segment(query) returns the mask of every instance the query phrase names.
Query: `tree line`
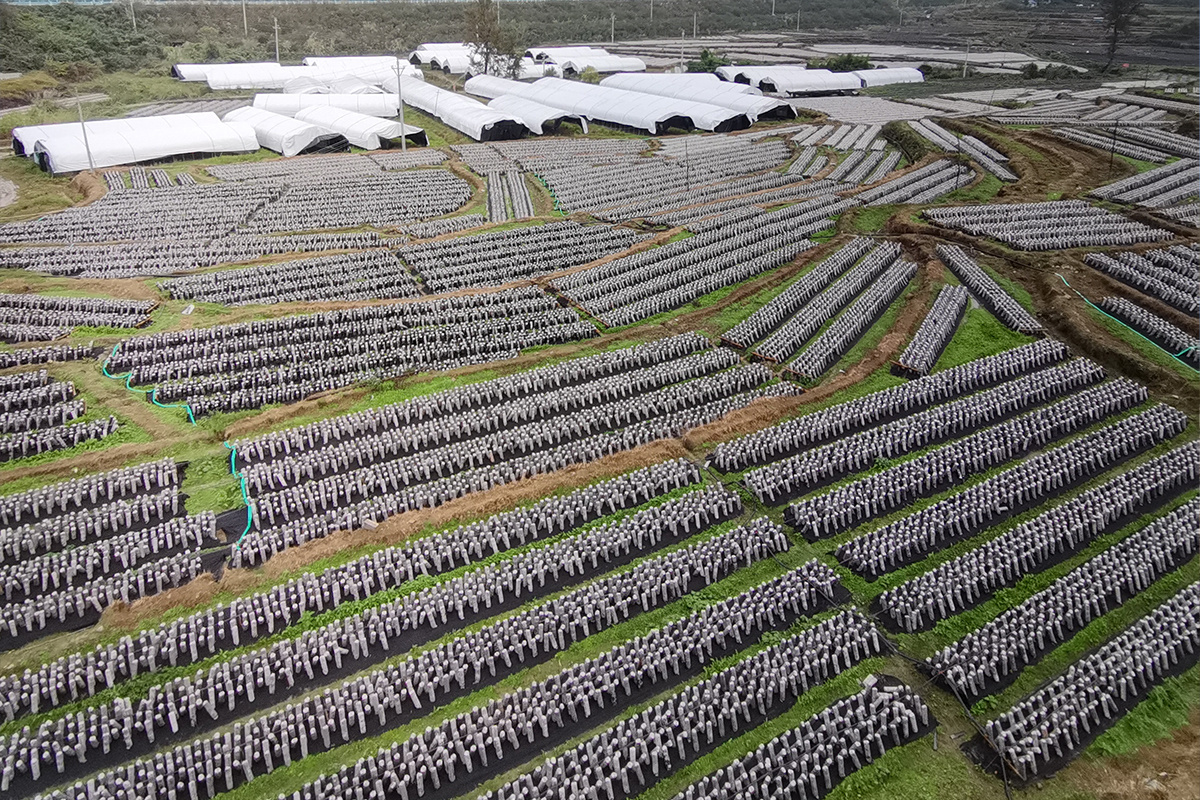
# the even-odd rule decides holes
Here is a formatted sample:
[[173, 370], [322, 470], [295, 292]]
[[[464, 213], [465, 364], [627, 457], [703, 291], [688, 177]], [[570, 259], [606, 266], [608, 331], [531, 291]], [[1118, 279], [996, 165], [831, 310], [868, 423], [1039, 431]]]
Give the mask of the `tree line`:
[[[52, 6], [18, 7], [0, 3], [0, 71], [63, 71], [71, 64], [90, 64], [108, 71], [154, 69], [176, 62], [275, 60], [273, 21], [278, 19], [281, 61], [294, 63], [306, 55], [404, 53], [427, 41], [464, 41], [471, 3], [449, 2], [250, 4], [247, 9], [247, 33], [243, 28], [242, 7], [237, 3], [183, 3], [134, 5], [136, 32], [128, 3], [83, 7], [66, 3]], [[608, 41], [613, 14], [617, 39], [692, 37], [693, 27], [698, 35], [741, 32], [795, 31], [797, 12], [801, 12], [801, 29], [848, 30], [874, 24], [895, 24], [895, 14], [890, 5], [873, 0], [773, 0], [655, 0], [652, 20], [649, 0], [539, 0], [535, 2], [502, 3], [501, 18], [519, 45]], [[952, 0], [928, 0], [935, 6]]]

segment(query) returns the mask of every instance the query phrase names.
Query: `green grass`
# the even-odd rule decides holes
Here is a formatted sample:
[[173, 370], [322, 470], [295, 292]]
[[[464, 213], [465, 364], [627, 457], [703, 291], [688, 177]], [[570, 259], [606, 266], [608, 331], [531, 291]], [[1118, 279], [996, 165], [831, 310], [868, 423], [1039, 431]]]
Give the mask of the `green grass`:
[[900, 315], [907, 306], [914, 301], [918, 290], [918, 283], [911, 279], [908, 285], [897, 299], [892, 302], [881, 316], [850, 349], [826, 374], [837, 374], [841, 371], [849, 369], [864, 358], [870, 351], [876, 347], [887, 333], [891, 331]]
[[1014, 331], [997, 319], [985, 308], [973, 308], [968, 306], [958, 327], [937, 364], [936, 372], [962, 365], [968, 361], [999, 353], [1034, 341], [1033, 337]]
[[1005, 184], [997, 177], [989, 173], [984, 175], [982, 179], [973, 185], [962, 189], [957, 189], [941, 199], [946, 202], [971, 202], [986, 203], [994, 198]]
[[229, 509], [245, 507], [239, 481], [230, 471], [229, 451], [221, 446], [220, 451], [208, 456], [191, 459], [185, 472], [181, 490], [187, 495], [186, 506], [188, 513], [193, 514], [203, 511], [211, 511], [219, 513]]
[[856, 209], [852, 212], [851, 223], [852, 229], [858, 233], [869, 234], [883, 231], [889, 220], [899, 207], [891, 204], [882, 206], [866, 206]]
[[1031, 313], [1035, 313], [1035, 309], [1031, 295], [1025, 287], [1020, 283], [1004, 276], [992, 267], [986, 264], [981, 259], [980, 265], [987, 274], [1007, 293], [1012, 297], [1023, 307]]
[[54, 177], [40, 170], [32, 159], [14, 156], [0, 160], [0, 178], [10, 180], [17, 188], [17, 198], [14, 203], [0, 210], [0, 222], [5, 222], [32, 218], [69, 207], [82, 199], [82, 195], [70, 187], [71, 179], [62, 177]]
[[1189, 709], [1194, 708], [1200, 693], [1200, 664], [1175, 677], [1169, 678], [1151, 691], [1147, 697], [1116, 724], [1098, 737], [1085, 752], [1085, 756], [1092, 759], [1130, 754], [1141, 748], [1167, 738], [1187, 724]]
[[1113, 154], [1115, 158], [1120, 160], [1133, 167], [1138, 174], [1159, 168], [1164, 165], [1158, 163], [1136, 159], [1119, 154]]

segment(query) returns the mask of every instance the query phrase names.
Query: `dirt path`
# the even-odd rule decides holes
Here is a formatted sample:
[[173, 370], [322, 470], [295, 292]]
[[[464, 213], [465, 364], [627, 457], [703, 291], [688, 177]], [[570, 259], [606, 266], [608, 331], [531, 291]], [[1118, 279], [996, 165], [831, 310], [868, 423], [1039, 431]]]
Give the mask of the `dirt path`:
[[6, 207], [16, 202], [17, 198], [17, 186], [7, 179], [0, 178], [0, 208]]

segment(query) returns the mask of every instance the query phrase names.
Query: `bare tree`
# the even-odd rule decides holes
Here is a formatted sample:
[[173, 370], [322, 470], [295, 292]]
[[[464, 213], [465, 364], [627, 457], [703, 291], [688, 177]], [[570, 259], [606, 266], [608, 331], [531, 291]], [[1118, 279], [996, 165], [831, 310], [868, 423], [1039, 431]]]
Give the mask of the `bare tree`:
[[1102, 16], [1105, 22], [1107, 39], [1107, 60], [1105, 71], [1111, 68], [1119, 42], [1129, 34], [1137, 19], [1146, 16], [1145, 0], [1101, 0], [1100, 4]]
[[477, 71], [487, 74], [513, 78], [518, 77], [524, 48], [519, 44], [518, 36], [514, 29], [500, 23], [497, 3], [493, 0], [474, 0], [466, 6], [465, 23], [466, 33], [463, 40], [474, 49], [473, 65]]

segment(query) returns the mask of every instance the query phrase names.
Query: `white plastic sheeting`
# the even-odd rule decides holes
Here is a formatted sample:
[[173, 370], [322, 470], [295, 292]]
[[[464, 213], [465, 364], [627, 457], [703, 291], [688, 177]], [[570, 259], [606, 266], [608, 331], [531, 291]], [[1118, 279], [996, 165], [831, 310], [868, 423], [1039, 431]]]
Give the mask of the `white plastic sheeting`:
[[245, 64], [211, 65], [206, 74], [206, 80], [211, 90], [250, 89], [283, 89], [289, 81], [301, 78], [312, 78], [327, 82], [338, 77], [355, 76], [369, 83], [378, 84], [389, 76], [394, 77], [398, 63], [403, 75], [420, 75], [419, 70], [405, 61], [372, 59], [367, 62], [348, 65], [282, 66], [275, 64]]
[[346, 69], [355, 69], [375, 64], [384, 63], [390, 65], [394, 63], [397, 58], [393, 55], [374, 55], [370, 56], [315, 56], [305, 57], [302, 61], [303, 66], [337, 70]]
[[477, 76], [468, 80], [465, 85], [467, 91], [483, 97], [494, 98], [504, 95], [521, 97], [595, 121], [603, 121], [658, 134], [670, 127], [694, 127], [704, 130], [726, 131], [747, 127], [749, 122], [745, 115], [715, 105], [599, 86], [556, 78], [544, 78], [530, 84], [489, 76]]
[[316, 75], [330, 83], [339, 79], [356, 78], [366, 83], [377, 86], [389, 79], [394, 79], [398, 62], [401, 74], [417, 78], [423, 79], [422, 71], [417, 67], [401, 60], [392, 59], [388, 61], [381, 61], [365, 64], [351, 68], [333, 68], [315, 67]]
[[[518, 79], [527, 80], [544, 77], [549, 69], [555, 75], [558, 71], [557, 66], [552, 64], [541, 64], [527, 57], [521, 59]], [[474, 62], [468, 69], [466, 74], [470, 77], [484, 73], [481, 64]]]
[[376, 84], [367, 81], [356, 75], [346, 75], [329, 80], [328, 86], [331, 94], [380, 94], [384, 93], [382, 88]]
[[280, 67], [279, 62], [250, 62], [241, 64], [175, 64], [172, 69], [172, 76], [188, 82], [205, 82], [210, 71], [216, 72], [233, 66], [254, 68], [263, 67]]
[[89, 169], [89, 148], [91, 157], [91, 165], [97, 168], [159, 160], [181, 155], [202, 154], [206, 155], [255, 152], [259, 146], [254, 130], [246, 125], [222, 122], [214, 113], [189, 115], [187, 123], [169, 126], [157, 125], [128, 127], [106, 126], [101, 122], [88, 122], [86, 143], [81, 124], [72, 123], [48, 136], [37, 140], [34, 145], [33, 156], [42, 168], [53, 173], [75, 172]]
[[919, 69], [908, 67], [899, 67], [897, 68], [884, 68], [855, 71], [851, 73], [859, 78], [864, 87], [869, 87], [902, 83], [918, 83], [924, 81], [924, 75]]
[[503, 95], [488, 101], [488, 107], [517, 118], [534, 134], [543, 135], [547, 124], [568, 121], [580, 124], [584, 133], [588, 133], [588, 124], [586, 119], [563, 110], [544, 105], [536, 101], [511, 95]]
[[771, 65], [767, 66], [724, 66], [717, 69], [716, 74], [723, 79], [732, 82], [747, 83], [766, 92], [776, 92], [782, 94], [815, 94], [854, 91], [862, 88], [862, 81], [852, 73], [836, 73], [822, 69], [808, 69], [802, 65]]
[[606, 74], [620, 72], [644, 72], [646, 68], [646, 63], [637, 57], [603, 54], [601, 55], [587, 55], [575, 56], [555, 62], [561, 66], [561, 71], [564, 76], [580, 74], [585, 70], [590, 68], [601, 74]]
[[392, 117], [398, 115], [398, 99], [396, 95], [387, 93], [371, 94], [315, 94], [259, 93], [254, 96], [253, 107], [293, 117], [301, 108], [318, 107], [333, 107], [377, 117]]
[[602, 48], [595, 48], [587, 46], [567, 46], [565, 47], [543, 47], [531, 48], [525, 52], [525, 56], [540, 62], [546, 61], [559, 62], [564, 59], [577, 57], [609, 55], [608, 51]]
[[710, 73], [700, 74], [620, 73], [602, 79], [601, 86], [708, 103], [733, 110], [746, 115], [752, 124], [762, 118], [793, 119], [796, 111], [790, 104], [781, 100], [764, 96], [757, 90], [747, 85], [725, 82]]
[[314, 146], [326, 143], [332, 144], [341, 136], [318, 126], [296, 120], [290, 117], [253, 107], [244, 107], [228, 112], [223, 119], [227, 122], [242, 122], [252, 127], [260, 145], [286, 156], [297, 155]]
[[276, 64], [263, 64], [243, 64], [211, 65], [206, 74], [205, 78], [211, 90], [258, 89], [279, 89], [290, 79], [313, 74], [313, 69], [299, 66], [287, 67]]
[[377, 85], [354, 75], [346, 75], [333, 78], [306, 76], [292, 79], [286, 82], [283, 87], [283, 92], [289, 94], [380, 94], [384, 91]]
[[[131, 133], [147, 130], [186, 128], [220, 123], [220, 119], [212, 112], [193, 112], [184, 114], [151, 116], [134, 118], [95, 120], [86, 122], [89, 136], [100, 135]], [[36, 142], [57, 137], [82, 137], [82, 130], [77, 122], [17, 127], [12, 132], [14, 154], [33, 157]]]
[[428, 143], [423, 129], [413, 126], [402, 126], [399, 122], [366, 115], [356, 112], [327, 106], [301, 108], [295, 115], [296, 120], [314, 125], [343, 135], [351, 145], [368, 150], [376, 150], [382, 148], [388, 142], [406, 137], [423, 145]]
[[[494, 110], [474, 99], [430, 85], [423, 81], [408, 77], [402, 77], [399, 82], [404, 102], [432, 115], [451, 127], [478, 141], [518, 138], [528, 131], [524, 123], [511, 115]], [[392, 91], [397, 91], [397, 81], [394, 76], [384, 87]], [[490, 79], [490, 75], [480, 77]]]
[[445, 42], [443, 43], [425, 43], [418, 46], [410, 55], [410, 61], [424, 65], [430, 65], [434, 59], [440, 56], [457, 55], [463, 55], [469, 58], [472, 50], [464, 42]]
[[305, 76], [288, 80], [282, 88], [285, 93], [292, 94], [326, 94], [332, 91], [330, 86], [324, 79], [315, 77]]
[[436, 53], [431, 60], [429, 66], [448, 74], [466, 74], [472, 66], [473, 56], [468, 52], [461, 53], [455, 52]]

